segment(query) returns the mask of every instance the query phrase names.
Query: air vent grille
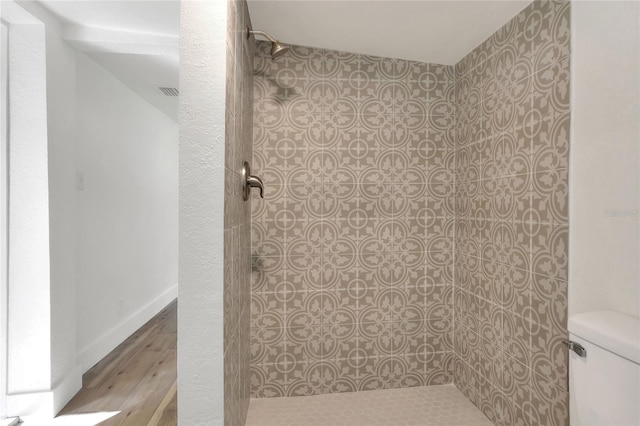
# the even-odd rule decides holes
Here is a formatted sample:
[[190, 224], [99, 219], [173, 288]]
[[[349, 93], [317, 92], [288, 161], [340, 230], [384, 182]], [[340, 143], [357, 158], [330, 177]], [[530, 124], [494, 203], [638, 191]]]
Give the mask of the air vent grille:
[[179, 92], [177, 88], [163, 87], [159, 87], [158, 89], [166, 96], [170, 96], [174, 97], [179, 96]]

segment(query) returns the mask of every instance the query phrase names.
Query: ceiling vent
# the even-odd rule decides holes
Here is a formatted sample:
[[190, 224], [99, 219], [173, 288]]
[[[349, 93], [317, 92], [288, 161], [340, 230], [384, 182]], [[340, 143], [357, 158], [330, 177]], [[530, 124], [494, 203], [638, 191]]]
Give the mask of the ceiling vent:
[[157, 88], [166, 96], [176, 97], [179, 96], [179, 92], [177, 88], [161, 87]]

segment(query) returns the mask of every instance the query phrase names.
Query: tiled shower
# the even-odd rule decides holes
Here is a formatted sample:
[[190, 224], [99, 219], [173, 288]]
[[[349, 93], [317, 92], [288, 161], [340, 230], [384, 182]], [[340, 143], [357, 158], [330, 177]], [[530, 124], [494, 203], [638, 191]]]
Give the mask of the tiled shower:
[[259, 43], [254, 80], [254, 166], [264, 178], [268, 192], [263, 202], [254, 199], [252, 222], [254, 279], [252, 285], [252, 378], [255, 394], [263, 396], [288, 396], [449, 383], [453, 380], [453, 269], [454, 205], [454, 69], [450, 66], [433, 65], [297, 47], [280, 61], [270, 61], [266, 43]]
[[494, 425], [568, 425], [567, 356], [562, 340], [566, 338], [567, 305], [569, 98], [569, 1], [535, 1], [453, 67], [297, 46], [276, 61], [271, 61], [268, 43], [257, 41], [253, 69], [253, 170], [265, 183], [265, 199], [252, 198], [250, 389], [252, 398], [286, 397], [436, 385], [453, 383]]

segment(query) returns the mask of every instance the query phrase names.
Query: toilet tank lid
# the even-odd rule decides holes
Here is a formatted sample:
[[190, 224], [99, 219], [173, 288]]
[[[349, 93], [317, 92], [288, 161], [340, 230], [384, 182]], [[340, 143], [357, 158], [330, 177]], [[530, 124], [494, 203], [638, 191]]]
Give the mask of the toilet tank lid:
[[640, 318], [637, 318], [613, 311], [593, 311], [572, 315], [568, 321], [568, 329], [569, 333], [579, 337], [618, 355], [640, 364]]

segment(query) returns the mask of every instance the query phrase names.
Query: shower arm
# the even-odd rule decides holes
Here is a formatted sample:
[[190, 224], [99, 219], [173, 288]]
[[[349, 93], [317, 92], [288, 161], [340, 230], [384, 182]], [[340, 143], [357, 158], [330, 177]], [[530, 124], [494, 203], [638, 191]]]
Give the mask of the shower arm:
[[256, 30], [252, 30], [249, 28], [247, 28], [247, 38], [250, 38], [251, 35], [259, 35], [264, 37], [270, 41], [271, 42], [276, 44], [277, 40], [270, 36], [270, 35], [263, 31]]

